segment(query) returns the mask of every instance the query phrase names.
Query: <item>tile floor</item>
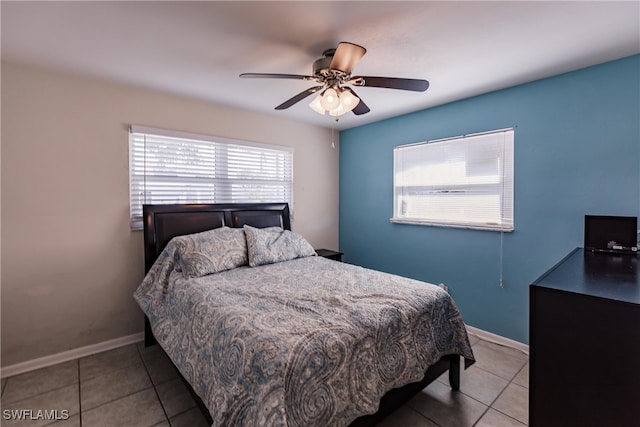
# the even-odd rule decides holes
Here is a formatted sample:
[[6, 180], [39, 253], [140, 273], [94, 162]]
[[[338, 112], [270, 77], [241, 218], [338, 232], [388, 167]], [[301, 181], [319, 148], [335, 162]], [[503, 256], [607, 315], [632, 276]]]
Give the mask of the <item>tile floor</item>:
[[[206, 422], [166, 356], [156, 347], [145, 348], [139, 343], [3, 379], [1, 385], [2, 416], [0, 423], [4, 426], [108, 427], [112, 426], [143, 427], [193, 427], [206, 426]], [[449, 386], [446, 373], [381, 423], [380, 427], [524, 427], [528, 420], [528, 357], [520, 351], [495, 344], [470, 336], [477, 362], [470, 368], [461, 372], [461, 391], [453, 392]], [[61, 410], [68, 411], [69, 419], [54, 421], [5, 419], [6, 410], [33, 409], [32, 418], [38, 418], [37, 410], [58, 410], [59, 419], [65, 414]]]

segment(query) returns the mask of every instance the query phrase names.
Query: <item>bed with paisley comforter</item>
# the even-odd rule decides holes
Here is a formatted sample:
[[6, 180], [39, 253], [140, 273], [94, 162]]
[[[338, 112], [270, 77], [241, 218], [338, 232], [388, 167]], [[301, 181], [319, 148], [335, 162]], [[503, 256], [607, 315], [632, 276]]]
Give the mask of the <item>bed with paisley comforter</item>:
[[[464, 357], [466, 366], [474, 362], [463, 321], [452, 298], [439, 286], [319, 257], [303, 237], [292, 232], [287, 218], [255, 216], [249, 210], [225, 205], [219, 223], [173, 228], [160, 239], [158, 229], [167, 230], [167, 225], [158, 225], [161, 212], [174, 212], [184, 207], [145, 207], [145, 251], [159, 251], [157, 258], [147, 261], [148, 272], [133, 296], [146, 316], [157, 341], [204, 404], [214, 426], [346, 426], [364, 415], [376, 412], [383, 396], [393, 389], [421, 381], [430, 367], [446, 357]], [[146, 218], [148, 210], [155, 211], [154, 218]]]

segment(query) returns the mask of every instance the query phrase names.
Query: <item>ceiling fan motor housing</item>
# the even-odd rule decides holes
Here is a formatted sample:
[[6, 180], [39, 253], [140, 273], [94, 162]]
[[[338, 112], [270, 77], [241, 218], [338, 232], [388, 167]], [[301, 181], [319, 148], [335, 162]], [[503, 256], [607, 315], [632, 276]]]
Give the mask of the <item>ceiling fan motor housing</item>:
[[313, 64], [313, 74], [316, 76], [321, 76], [325, 78], [334, 78], [339, 77], [335, 74], [346, 74], [338, 70], [331, 69], [331, 63], [333, 59], [336, 49], [328, 49], [323, 52], [323, 57], [316, 60]]

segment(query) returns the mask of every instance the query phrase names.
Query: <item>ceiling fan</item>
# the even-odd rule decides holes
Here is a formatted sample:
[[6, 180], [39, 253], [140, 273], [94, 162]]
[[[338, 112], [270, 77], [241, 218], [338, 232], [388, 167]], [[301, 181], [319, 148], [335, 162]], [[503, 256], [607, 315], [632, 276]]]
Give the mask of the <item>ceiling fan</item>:
[[254, 73], [243, 73], [238, 77], [245, 78], [269, 78], [306, 80], [313, 81], [319, 84], [303, 91], [274, 108], [278, 110], [282, 110], [290, 107], [314, 93], [320, 92], [309, 105], [316, 112], [323, 114], [327, 112], [338, 120], [339, 116], [351, 111], [356, 115], [366, 114], [371, 110], [349, 86], [373, 87], [405, 90], [421, 92], [426, 91], [430, 84], [427, 80], [387, 77], [363, 76], [352, 76], [352, 71], [357, 62], [367, 53], [364, 47], [348, 42], [340, 42], [336, 49], [328, 49], [323, 52], [323, 57], [313, 62], [313, 75]]

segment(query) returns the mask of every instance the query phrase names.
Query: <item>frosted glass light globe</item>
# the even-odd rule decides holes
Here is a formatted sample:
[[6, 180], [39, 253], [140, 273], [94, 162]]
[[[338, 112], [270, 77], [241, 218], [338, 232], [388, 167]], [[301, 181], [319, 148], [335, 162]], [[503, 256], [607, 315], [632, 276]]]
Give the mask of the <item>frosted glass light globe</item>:
[[337, 93], [335, 89], [329, 87], [322, 95], [321, 103], [322, 107], [326, 110], [332, 110], [336, 108], [340, 105], [340, 100]]

